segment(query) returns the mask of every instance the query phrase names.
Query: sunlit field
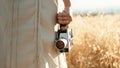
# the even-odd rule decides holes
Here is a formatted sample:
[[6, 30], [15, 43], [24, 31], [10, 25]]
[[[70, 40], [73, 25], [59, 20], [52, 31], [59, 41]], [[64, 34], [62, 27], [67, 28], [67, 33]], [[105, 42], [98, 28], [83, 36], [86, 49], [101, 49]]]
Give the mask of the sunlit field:
[[109, 14], [101, 14], [94, 16], [87, 14], [89, 15], [83, 16], [77, 15], [73, 17], [73, 20], [71, 24], [69, 25], [72, 27], [74, 36], [73, 39], [73, 46], [72, 50], [68, 53], [67, 52], [67, 57], [68, 67], [71, 68], [120, 68], [120, 14], [113, 14], [115, 15]]

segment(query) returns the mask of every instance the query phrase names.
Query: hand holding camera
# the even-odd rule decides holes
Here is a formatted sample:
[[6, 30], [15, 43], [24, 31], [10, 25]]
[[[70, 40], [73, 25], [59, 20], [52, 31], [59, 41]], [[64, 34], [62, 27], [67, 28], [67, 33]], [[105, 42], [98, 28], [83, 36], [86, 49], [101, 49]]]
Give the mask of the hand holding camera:
[[58, 13], [57, 16], [57, 21], [59, 25], [60, 23], [60, 28], [56, 33], [55, 45], [56, 49], [60, 52], [69, 52], [72, 46], [71, 47], [72, 43], [71, 39], [73, 35], [72, 34], [72, 29], [68, 29], [68, 25], [72, 20], [72, 19], [69, 13], [68, 13], [64, 11], [62, 13]]
[[64, 25], [66, 26], [59, 28], [62, 30], [66, 30], [68, 28], [68, 24], [72, 21], [72, 18], [69, 12], [65, 11], [58, 13], [57, 16], [57, 23], [60, 24]]

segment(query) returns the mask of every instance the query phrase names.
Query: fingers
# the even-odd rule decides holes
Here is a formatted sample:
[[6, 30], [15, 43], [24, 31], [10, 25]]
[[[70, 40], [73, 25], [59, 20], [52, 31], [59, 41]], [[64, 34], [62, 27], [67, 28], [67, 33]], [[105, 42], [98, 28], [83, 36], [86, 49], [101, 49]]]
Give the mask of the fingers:
[[58, 13], [57, 16], [57, 20], [58, 24], [65, 24], [66, 26], [65, 27], [61, 27], [60, 30], [66, 30], [68, 28], [68, 24], [72, 21], [72, 18], [70, 14], [66, 12], [63, 11], [62, 13]]
[[69, 24], [71, 22], [68, 20], [58, 20], [59, 24]]
[[58, 23], [61, 24], [69, 24], [72, 20], [72, 19], [69, 13], [61, 12], [63, 13], [58, 13], [57, 18]]

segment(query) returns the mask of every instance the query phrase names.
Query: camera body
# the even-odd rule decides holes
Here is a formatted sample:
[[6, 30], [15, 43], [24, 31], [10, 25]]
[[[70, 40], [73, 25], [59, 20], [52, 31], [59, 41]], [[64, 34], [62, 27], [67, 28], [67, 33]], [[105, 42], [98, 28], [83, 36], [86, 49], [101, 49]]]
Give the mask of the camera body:
[[58, 30], [56, 33], [56, 36], [55, 45], [58, 51], [62, 53], [63, 52], [69, 52], [72, 47], [72, 40], [73, 34], [72, 33], [72, 29], [68, 29], [63, 31], [62, 30]]

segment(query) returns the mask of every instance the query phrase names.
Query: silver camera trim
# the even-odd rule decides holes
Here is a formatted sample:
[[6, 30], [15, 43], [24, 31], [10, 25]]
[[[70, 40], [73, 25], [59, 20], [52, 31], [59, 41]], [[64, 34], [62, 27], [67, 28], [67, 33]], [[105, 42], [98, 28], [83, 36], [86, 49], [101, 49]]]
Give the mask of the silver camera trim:
[[[72, 33], [72, 29], [66, 29], [68, 30], [61, 32], [63, 31], [58, 30], [60, 31], [56, 32], [55, 46], [58, 51], [61, 52], [69, 52], [71, 50], [72, 46], [72, 40], [73, 34]], [[65, 45], [64, 44], [64, 48], [58, 48], [56, 44], [58, 41], [62, 41]]]

